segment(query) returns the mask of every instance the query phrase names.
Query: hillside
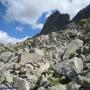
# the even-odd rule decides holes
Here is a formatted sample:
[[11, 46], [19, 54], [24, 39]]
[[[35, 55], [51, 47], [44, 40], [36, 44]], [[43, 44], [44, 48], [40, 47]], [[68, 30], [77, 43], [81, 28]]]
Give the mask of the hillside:
[[23, 42], [12, 45], [13, 44], [4, 45], [0, 45], [0, 88], [3, 90], [52, 90], [90, 90], [90, 12], [88, 11], [90, 7], [90, 5], [80, 11], [72, 20], [71, 22], [69, 19], [69, 15], [67, 14], [61, 14], [57, 11], [55, 12], [50, 16], [48, 18], [40, 34], [35, 37], [31, 39], [29, 39]]

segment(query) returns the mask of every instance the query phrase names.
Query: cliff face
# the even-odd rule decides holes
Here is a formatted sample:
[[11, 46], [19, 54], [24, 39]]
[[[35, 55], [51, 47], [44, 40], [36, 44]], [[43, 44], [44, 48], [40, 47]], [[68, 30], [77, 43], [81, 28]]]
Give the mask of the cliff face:
[[81, 19], [85, 19], [90, 17], [90, 5], [89, 5], [83, 9], [77, 13], [77, 14], [72, 20], [72, 22], [78, 23]]
[[43, 29], [41, 30], [40, 35], [49, 33], [61, 30], [62, 28], [63, 30], [63, 27], [67, 25], [69, 22], [69, 20], [70, 18], [68, 14], [60, 14], [59, 11], [56, 11], [48, 17], [45, 24], [44, 25]]

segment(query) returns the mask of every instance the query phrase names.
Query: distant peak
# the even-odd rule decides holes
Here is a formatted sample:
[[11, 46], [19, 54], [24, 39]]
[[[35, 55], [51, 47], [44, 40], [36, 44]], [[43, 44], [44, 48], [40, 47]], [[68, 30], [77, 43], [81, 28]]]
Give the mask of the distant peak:
[[52, 14], [59, 14], [61, 13], [57, 10], [54, 10], [53, 9]]
[[40, 33], [40, 35], [44, 34], [44, 35], [52, 32], [61, 31], [59, 30], [63, 29], [64, 25], [65, 26], [69, 23], [70, 17], [68, 14], [63, 14], [65, 13], [61, 14], [58, 10], [53, 10], [52, 13], [47, 19]]
[[76, 16], [72, 19], [72, 21], [77, 23], [78, 22], [82, 19], [85, 19], [90, 17], [90, 4], [78, 12]]

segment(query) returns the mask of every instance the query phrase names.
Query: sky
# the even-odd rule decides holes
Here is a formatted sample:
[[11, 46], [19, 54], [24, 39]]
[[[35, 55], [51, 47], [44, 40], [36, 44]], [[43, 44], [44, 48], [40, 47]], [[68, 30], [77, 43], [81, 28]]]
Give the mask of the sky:
[[60, 13], [67, 13], [69, 14], [71, 19], [76, 15], [78, 11], [85, 7], [89, 4], [90, 4], [90, 0], [0, 0], [0, 43], [4, 43], [2, 44], [9, 43], [14, 43], [24, 41], [26, 39], [31, 37], [40, 32], [47, 18], [49, 17], [53, 10], [57, 10], [56, 9], [60, 11]]

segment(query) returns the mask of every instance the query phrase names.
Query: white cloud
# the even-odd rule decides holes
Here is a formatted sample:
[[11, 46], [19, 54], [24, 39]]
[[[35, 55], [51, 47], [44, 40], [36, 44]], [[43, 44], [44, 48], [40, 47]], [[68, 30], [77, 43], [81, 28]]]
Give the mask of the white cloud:
[[24, 28], [22, 27], [17, 26], [16, 29], [16, 31], [21, 32], [23, 32]]
[[[43, 13], [45, 12], [49, 12], [54, 9], [58, 9], [61, 13], [69, 13], [71, 16], [71, 18], [75, 16], [75, 15], [79, 10], [83, 8], [90, 3], [90, 0], [46, 0], [48, 1], [44, 0], [0, 0], [7, 8], [5, 17], [10, 21], [16, 20], [17, 21], [23, 24], [29, 24], [33, 26], [35, 26], [36, 25], [38, 20]], [[7, 3], [4, 2], [8, 1], [7, 2]]]
[[46, 16], [47, 19], [52, 13], [52, 11], [49, 11]]
[[44, 24], [37, 24], [33, 26], [32, 25], [32, 29], [42, 29], [43, 25]]
[[20, 39], [15, 38], [8, 35], [7, 33], [0, 30], [0, 43], [3, 44], [11, 43], [14, 44], [17, 42], [21, 42], [27, 39], [28, 37], [28, 36], [24, 38]]

